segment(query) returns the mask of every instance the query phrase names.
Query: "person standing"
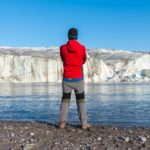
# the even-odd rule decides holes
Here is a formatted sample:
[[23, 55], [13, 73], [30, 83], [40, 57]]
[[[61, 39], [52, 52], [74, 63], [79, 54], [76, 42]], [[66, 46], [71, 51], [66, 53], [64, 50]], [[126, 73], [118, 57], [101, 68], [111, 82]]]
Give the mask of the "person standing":
[[78, 112], [79, 118], [81, 122], [81, 127], [82, 129], [86, 129], [90, 128], [90, 126], [87, 121], [87, 117], [85, 108], [85, 104], [84, 85], [83, 64], [86, 62], [86, 50], [84, 46], [77, 41], [78, 35], [78, 30], [75, 28], [70, 28], [68, 32], [68, 42], [60, 47], [60, 55], [63, 62], [64, 71], [63, 74], [62, 88], [63, 92], [62, 100], [60, 108], [60, 120], [59, 127], [61, 128], [65, 128], [67, 118], [71, 96], [72, 91], [74, 90], [76, 98]]

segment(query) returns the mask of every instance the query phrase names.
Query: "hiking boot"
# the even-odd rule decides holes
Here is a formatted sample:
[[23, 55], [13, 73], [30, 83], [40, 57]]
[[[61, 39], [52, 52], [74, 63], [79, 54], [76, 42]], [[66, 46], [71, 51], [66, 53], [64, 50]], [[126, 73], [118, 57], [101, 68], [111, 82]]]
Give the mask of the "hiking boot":
[[86, 125], [82, 125], [82, 129], [85, 130], [89, 129], [91, 127], [90, 124], [84, 124]]
[[60, 122], [59, 127], [60, 129], [64, 129], [66, 124], [65, 122]]

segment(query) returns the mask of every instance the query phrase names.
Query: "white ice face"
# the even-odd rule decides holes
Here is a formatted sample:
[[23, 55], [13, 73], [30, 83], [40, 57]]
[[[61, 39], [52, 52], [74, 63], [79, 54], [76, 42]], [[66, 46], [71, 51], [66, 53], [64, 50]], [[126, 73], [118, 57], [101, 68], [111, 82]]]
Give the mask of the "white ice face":
[[[21, 83], [44, 82], [61, 82], [62, 78], [63, 70], [63, 66], [60, 58], [59, 51], [59, 47], [41, 48], [20, 48], [0, 47], [0, 82], [3, 83], [12, 82]], [[84, 76], [86, 82], [94, 82], [98, 83], [103, 82], [123, 82], [121, 81], [129, 82], [133, 82], [150, 81], [150, 55], [148, 54], [125, 51], [121, 50], [101, 49], [87, 49], [87, 61], [84, 67]]]

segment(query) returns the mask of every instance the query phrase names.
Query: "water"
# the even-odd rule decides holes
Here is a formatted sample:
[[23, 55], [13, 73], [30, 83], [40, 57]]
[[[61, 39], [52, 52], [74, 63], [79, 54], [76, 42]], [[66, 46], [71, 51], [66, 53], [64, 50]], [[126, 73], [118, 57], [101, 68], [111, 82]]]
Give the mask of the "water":
[[[90, 123], [95, 124], [113, 124], [129, 126], [150, 126], [150, 83], [122, 83], [118, 84], [91, 84], [85, 85], [86, 99], [86, 105], [88, 116]], [[44, 121], [54, 123], [58, 123], [59, 119], [59, 112], [61, 100], [61, 84], [53, 84], [38, 83], [34, 84], [0, 84], [0, 120], [37, 121]], [[79, 119], [78, 119], [76, 103], [74, 94], [72, 95], [72, 99], [71, 103], [68, 117], [69, 123], [79, 123]]]

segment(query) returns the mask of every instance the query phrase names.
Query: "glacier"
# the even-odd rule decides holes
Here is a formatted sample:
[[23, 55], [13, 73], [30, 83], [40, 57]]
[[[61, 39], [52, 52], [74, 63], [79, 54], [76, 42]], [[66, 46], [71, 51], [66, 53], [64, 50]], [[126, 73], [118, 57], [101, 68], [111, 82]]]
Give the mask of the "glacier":
[[[41, 47], [37, 48], [25, 47], [20, 48], [4, 47], [0, 47], [0, 83], [24, 83], [47, 82], [62, 82], [63, 66], [59, 53], [59, 47], [51, 47], [47, 48]], [[146, 53], [121, 50], [103, 49], [98, 48], [96, 49], [87, 49], [87, 63], [83, 66], [84, 70], [85, 82], [89, 83], [116, 82], [150, 82], [150, 54]]]

